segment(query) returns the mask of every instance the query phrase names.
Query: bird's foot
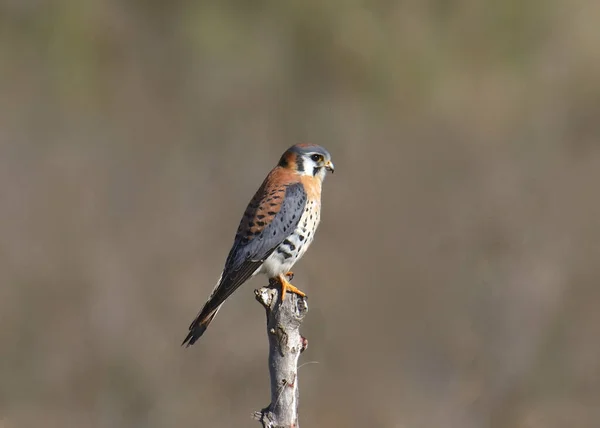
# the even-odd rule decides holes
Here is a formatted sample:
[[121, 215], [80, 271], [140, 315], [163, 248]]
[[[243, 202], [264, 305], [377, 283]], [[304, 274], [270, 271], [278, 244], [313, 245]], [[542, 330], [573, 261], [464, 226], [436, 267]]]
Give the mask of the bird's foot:
[[306, 294], [291, 284], [286, 278], [289, 274], [289, 273], [284, 276], [285, 275], [279, 275], [278, 280], [280, 283], [282, 288], [281, 295], [282, 302], [285, 298], [286, 292], [288, 291], [298, 295], [302, 297], [306, 297]]
[[291, 271], [290, 271], [285, 274], [286, 278], [287, 276], [288, 281], [289, 281], [293, 280], [294, 276], [294, 273]]

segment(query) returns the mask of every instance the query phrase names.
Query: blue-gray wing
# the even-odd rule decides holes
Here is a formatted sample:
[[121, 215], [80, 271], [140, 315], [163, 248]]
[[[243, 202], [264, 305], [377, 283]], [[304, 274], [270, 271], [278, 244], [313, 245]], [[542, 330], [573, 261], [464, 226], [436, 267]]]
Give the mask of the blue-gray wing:
[[288, 185], [270, 185], [266, 179], [248, 206], [237, 231], [233, 246], [228, 256], [220, 282], [198, 316], [190, 326], [191, 333], [186, 340], [194, 336], [193, 331], [206, 319], [212, 315], [225, 300], [229, 296], [256, 271], [281, 243], [296, 229], [306, 205], [307, 199], [306, 191], [301, 183], [295, 183]]
[[[307, 196], [302, 183], [295, 183], [279, 189], [271, 189], [255, 208], [250, 206], [243, 218], [235, 238], [234, 245], [228, 257], [225, 268], [225, 275], [238, 271], [247, 263], [262, 263], [297, 227], [307, 202]], [[277, 199], [280, 194], [283, 194], [281, 199]]]

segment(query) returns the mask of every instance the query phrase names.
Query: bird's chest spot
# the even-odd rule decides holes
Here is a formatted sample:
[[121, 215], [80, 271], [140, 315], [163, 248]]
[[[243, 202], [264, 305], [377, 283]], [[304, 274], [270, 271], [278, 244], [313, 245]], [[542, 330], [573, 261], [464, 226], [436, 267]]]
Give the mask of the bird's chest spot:
[[282, 262], [291, 265], [301, 258], [312, 242], [320, 220], [320, 204], [315, 201], [308, 201], [299, 222], [296, 228], [293, 232], [278, 248], [276, 252], [281, 259], [282, 257]]

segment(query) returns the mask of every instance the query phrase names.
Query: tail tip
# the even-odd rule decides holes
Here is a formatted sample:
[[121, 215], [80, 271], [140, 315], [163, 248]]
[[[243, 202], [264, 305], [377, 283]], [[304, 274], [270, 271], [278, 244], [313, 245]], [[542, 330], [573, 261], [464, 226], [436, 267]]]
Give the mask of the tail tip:
[[181, 344], [181, 346], [185, 346], [187, 348], [193, 345], [203, 334], [206, 330], [207, 326], [203, 324], [199, 324], [189, 329], [190, 330], [186, 337]]

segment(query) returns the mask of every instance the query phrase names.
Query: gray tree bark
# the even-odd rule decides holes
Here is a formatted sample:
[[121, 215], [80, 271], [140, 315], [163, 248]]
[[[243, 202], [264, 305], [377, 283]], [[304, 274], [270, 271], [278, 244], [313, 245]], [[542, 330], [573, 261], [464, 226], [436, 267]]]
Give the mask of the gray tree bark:
[[299, 428], [298, 405], [299, 395], [297, 369], [298, 360], [300, 355], [307, 347], [307, 340], [300, 335], [299, 329], [308, 309], [306, 298], [301, 297], [293, 293], [287, 292], [283, 303], [280, 298], [281, 288], [279, 284], [270, 281], [269, 287], [264, 287], [255, 291], [256, 299], [265, 307], [267, 318], [267, 332], [269, 344], [269, 366], [271, 389], [271, 403], [265, 408], [254, 413], [254, 418], [261, 422], [263, 428]]

